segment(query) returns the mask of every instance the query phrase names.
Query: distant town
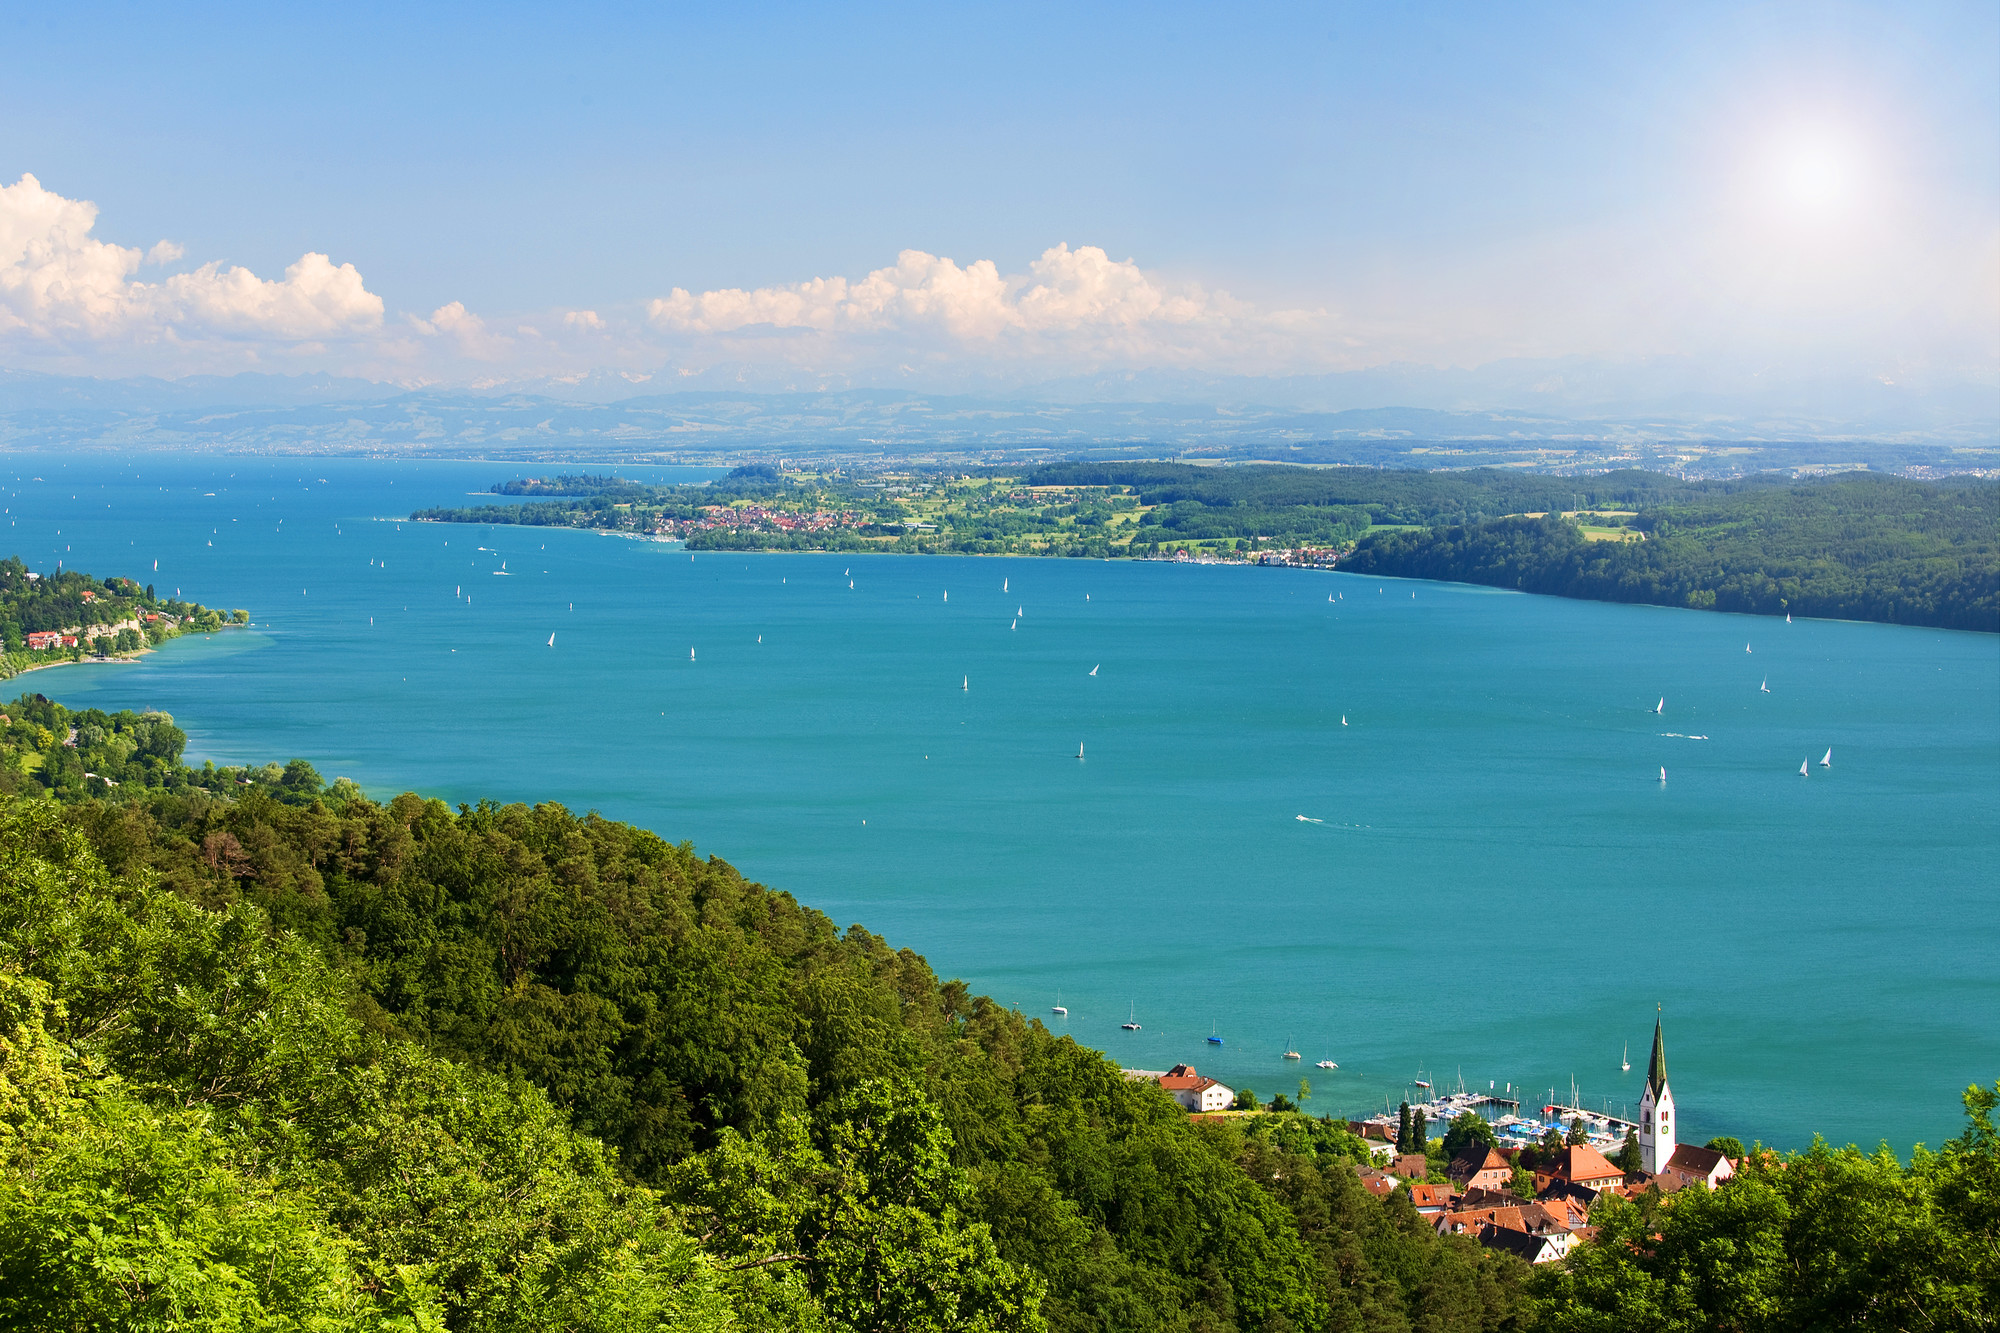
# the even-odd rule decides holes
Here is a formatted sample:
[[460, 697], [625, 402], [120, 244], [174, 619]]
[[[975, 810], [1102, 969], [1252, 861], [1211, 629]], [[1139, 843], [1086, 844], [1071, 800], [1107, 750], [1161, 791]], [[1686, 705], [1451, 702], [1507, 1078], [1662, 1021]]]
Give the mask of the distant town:
[[[1370, 1193], [1385, 1200], [1400, 1192], [1439, 1236], [1464, 1236], [1534, 1263], [1554, 1262], [1597, 1233], [1590, 1220], [1592, 1205], [1607, 1195], [1633, 1200], [1670, 1196], [1692, 1186], [1712, 1190], [1734, 1175], [1746, 1151], [1736, 1139], [1717, 1139], [1704, 1146], [1678, 1142], [1676, 1105], [1667, 1074], [1663, 1027], [1657, 1021], [1637, 1120], [1626, 1120], [1573, 1104], [1545, 1103], [1536, 1114], [1523, 1116], [1518, 1098], [1456, 1089], [1384, 1114], [1344, 1123], [1353, 1141], [1349, 1165]], [[1237, 1090], [1182, 1063], [1167, 1071], [1123, 1070], [1128, 1081], [1155, 1084], [1197, 1119], [1293, 1113], [1300, 1107], [1282, 1094], [1261, 1106], [1249, 1090]]]

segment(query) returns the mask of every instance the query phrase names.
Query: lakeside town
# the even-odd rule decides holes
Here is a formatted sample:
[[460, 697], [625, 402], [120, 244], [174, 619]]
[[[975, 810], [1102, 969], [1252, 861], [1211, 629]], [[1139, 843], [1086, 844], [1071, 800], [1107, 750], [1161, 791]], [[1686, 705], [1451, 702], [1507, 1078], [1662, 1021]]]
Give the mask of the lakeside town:
[[[1528, 1116], [1514, 1097], [1458, 1089], [1417, 1104], [1403, 1102], [1397, 1111], [1344, 1122], [1352, 1156], [1347, 1164], [1370, 1194], [1386, 1201], [1400, 1197], [1440, 1236], [1461, 1236], [1536, 1264], [1555, 1262], [1598, 1232], [1591, 1220], [1593, 1208], [1606, 1197], [1638, 1202], [1669, 1197], [1687, 1188], [1716, 1189], [1736, 1174], [1746, 1151], [1736, 1139], [1717, 1139], [1704, 1146], [1678, 1142], [1675, 1098], [1667, 1075], [1663, 1026], [1657, 1021], [1637, 1120], [1630, 1121], [1576, 1105], [1551, 1102]], [[1198, 1120], [1286, 1114], [1299, 1108], [1282, 1094], [1261, 1107], [1253, 1095], [1180, 1063], [1167, 1071], [1123, 1069], [1127, 1081], [1155, 1084]]]

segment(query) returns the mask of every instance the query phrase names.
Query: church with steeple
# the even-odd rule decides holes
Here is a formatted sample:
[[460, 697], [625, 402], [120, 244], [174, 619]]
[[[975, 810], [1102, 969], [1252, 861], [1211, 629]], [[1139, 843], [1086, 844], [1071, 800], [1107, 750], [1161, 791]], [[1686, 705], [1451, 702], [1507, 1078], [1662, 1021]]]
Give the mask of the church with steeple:
[[1652, 1176], [1667, 1193], [1694, 1182], [1715, 1189], [1735, 1174], [1736, 1163], [1711, 1147], [1677, 1143], [1677, 1111], [1667, 1075], [1661, 1017], [1656, 1015], [1655, 1032], [1639, 1109], [1638, 1139], [1642, 1170]]
[[1656, 1027], [1640, 1106], [1638, 1135], [1643, 1169], [1656, 1175], [1664, 1171], [1673, 1158], [1676, 1146], [1674, 1126], [1675, 1109], [1666, 1071], [1661, 1018], [1656, 1014]]

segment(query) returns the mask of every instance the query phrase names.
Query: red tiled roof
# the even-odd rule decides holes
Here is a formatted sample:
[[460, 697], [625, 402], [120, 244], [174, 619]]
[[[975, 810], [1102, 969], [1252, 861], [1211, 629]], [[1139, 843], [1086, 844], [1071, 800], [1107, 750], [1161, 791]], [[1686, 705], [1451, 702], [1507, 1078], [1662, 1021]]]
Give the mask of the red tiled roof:
[[1556, 1162], [1545, 1168], [1538, 1168], [1538, 1173], [1550, 1175], [1569, 1182], [1577, 1182], [1614, 1178], [1622, 1183], [1625, 1174], [1594, 1149], [1587, 1146], [1569, 1146]]
[[1435, 1208], [1441, 1211], [1449, 1207], [1451, 1200], [1451, 1193], [1448, 1186], [1440, 1184], [1412, 1183], [1408, 1187], [1412, 1204], [1420, 1210], [1427, 1208]]

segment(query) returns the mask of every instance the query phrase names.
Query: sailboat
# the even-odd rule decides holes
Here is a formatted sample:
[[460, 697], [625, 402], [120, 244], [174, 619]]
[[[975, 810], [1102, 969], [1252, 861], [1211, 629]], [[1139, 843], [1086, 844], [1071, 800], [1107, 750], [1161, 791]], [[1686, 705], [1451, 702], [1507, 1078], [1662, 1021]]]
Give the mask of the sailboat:
[[962, 677], [962, 691], [969, 691], [969, 675]]
[[1831, 764], [1831, 750], [1829, 746], [1819, 765], [1824, 768], [1830, 768]]
[[1805, 777], [1809, 776], [1809, 759], [1802, 761], [1798, 776]]
[[1128, 1005], [1128, 1023], [1121, 1025], [1123, 1030], [1136, 1031], [1141, 1029], [1141, 1025], [1136, 1022], [1135, 1005]]
[[1097, 665], [1094, 665], [1092, 671], [1088, 674], [1094, 678], [1098, 673], [1099, 667], [1101, 664]]
[[1750, 653], [1752, 649], [1750, 644], [1746, 643], [1746, 647], [1745, 649], [1746, 653]]
[[548, 646], [553, 647], [555, 640], [555, 635], [553, 632], [549, 637], [548, 642]]
[[1016, 618], [1020, 617], [1024, 613], [1023, 606], [1017, 606]]
[[1224, 1044], [1223, 1040], [1220, 1036], [1216, 1034], [1214, 1025], [1212, 1023], [1212, 1033], [1210, 1037], [1206, 1039], [1208, 1044], [1220, 1045]]
[[1349, 725], [1344, 713], [1341, 718], [1341, 725], [1344, 727]]
[[948, 589], [944, 590], [942, 600], [948, 603]]
[[1051, 1012], [1054, 1014], [1067, 1017], [1069, 1010], [1060, 1003], [1060, 993], [1058, 989], [1057, 996], [1057, 1003], [1051, 1007]]
[[691, 647], [690, 652], [690, 661], [694, 661], [696, 656], [695, 653], [695, 649]]
[[1299, 1052], [1294, 1049], [1290, 1049], [1291, 1041], [1288, 1036], [1287, 1046], [1288, 1048], [1283, 1054], [1282, 1058], [1288, 1060], [1298, 1060], [1302, 1058]]
[[1792, 619], [1788, 611], [1786, 618], [1786, 624], [1792, 624]]
[[1324, 1069], [1337, 1069], [1338, 1065], [1333, 1061], [1329, 1059], [1323, 1059], [1315, 1063], [1316, 1067]]
[[1085, 758], [1084, 749], [1084, 744], [1080, 742], [1078, 752], [1076, 758], [1081, 761]]
[[1424, 1072], [1421, 1065], [1417, 1076], [1413, 1081], [1414, 1086], [1427, 1090], [1431, 1089], [1432, 1085], [1424, 1076]]
[[1008, 591], [1009, 580], [1007, 578], [1003, 578], [1003, 592]]
[[1629, 1072], [1630, 1068], [1629, 1053], [1629, 1041], [1625, 1046], [1623, 1054], [1621, 1058], [1621, 1071]]
[[1663, 697], [1661, 697], [1654, 711], [1657, 716], [1663, 713], [1664, 701]]
[[1663, 784], [1667, 781], [1667, 776], [1665, 768], [1662, 766], [1659, 772], [1659, 781]]
[[1768, 686], [1768, 675], [1760, 683], [1760, 692], [1766, 693], [1770, 693]]
[[1014, 630], [1018, 628], [1018, 620], [1010, 621], [1010, 630]]

